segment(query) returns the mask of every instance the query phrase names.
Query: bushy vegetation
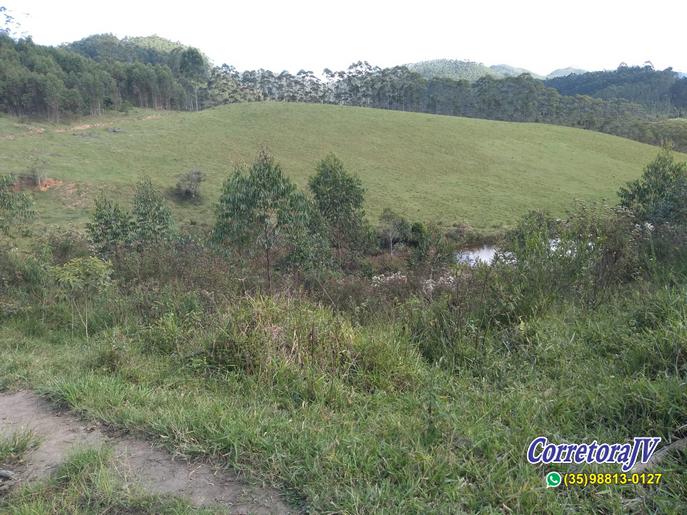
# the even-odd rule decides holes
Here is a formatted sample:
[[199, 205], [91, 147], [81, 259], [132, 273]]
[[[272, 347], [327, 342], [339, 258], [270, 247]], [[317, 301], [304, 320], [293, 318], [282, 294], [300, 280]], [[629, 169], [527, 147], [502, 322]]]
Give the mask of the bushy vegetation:
[[174, 223], [171, 212], [160, 192], [153, 187], [150, 178], [145, 177], [138, 182], [132, 202], [132, 213], [127, 212], [103, 194], [95, 200], [95, 212], [92, 220], [88, 223], [86, 228], [91, 242], [94, 247], [102, 256], [106, 256], [118, 247], [124, 247], [148, 245], [169, 239], [174, 233]]
[[687, 221], [687, 206], [684, 201], [687, 196], [687, 163], [675, 162], [674, 157], [668, 150], [664, 150], [653, 163], [646, 168], [642, 178], [631, 182], [619, 192], [622, 205], [633, 212], [637, 218], [649, 224], [659, 224], [684, 225]]
[[35, 215], [32, 198], [25, 193], [15, 191], [16, 179], [11, 175], [4, 175], [0, 177], [0, 233], [7, 235], [13, 227], [29, 220]]
[[[5, 250], [1, 255], [0, 327], [0, 386], [30, 386], [92, 418], [155, 438], [174, 451], [224, 462], [287, 490], [295, 503], [313, 512], [379, 513], [534, 512], [682, 512], [687, 506], [685, 452], [668, 455], [659, 465], [665, 477], [660, 487], [637, 487], [546, 489], [543, 477], [548, 470], [525, 463], [525, 446], [540, 433], [562, 441], [626, 441], [636, 435], [662, 436], [664, 443], [680, 437], [687, 411], [683, 387], [687, 371], [687, 277], [687, 228], [679, 210], [662, 210], [661, 220], [653, 216], [656, 199], [685, 194], [668, 179], [683, 173], [666, 152], [647, 167], [643, 179], [628, 187], [632, 201], [628, 205], [580, 204], [559, 220], [539, 211], [523, 217], [501, 243], [493, 265], [453, 264], [451, 240], [435, 225], [405, 220], [389, 210], [376, 228], [378, 236], [352, 252], [347, 230], [362, 223], [359, 184], [335, 155], [324, 158], [309, 181], [314, 201], [286, 178], [275, 158], [262, 151], [250, 166], [233, 172], [217, 205], [215, 234], [173, 232], [157, 240], [161, 207], [126, 218], [106, 197], [99, 199], [88, 234], [94, 248], [82, 245], [74, 235], [50, 234], [34, 242], [34, 251]], [[75, 502], [82, 510], [151, 511], [168, 509], [162, 500], [135, 497], [106, 482], [100, 453], [75, 458], [57, 482], [21, 489], [0, 502], [18, 512], [47, 503], [68, 510]], [[114, 241], [103, 261], [101, 242], [123, 218], [141, 225], [137, 245]], [[299, 261], [294, 239], [328, 234], [317, 242], [328, 259]], [[148, 206], [162, 199], [150, 182], [142, 182], [140, 199]], [[332, 200], [342, 201], [341, 216], [333, 216]], [[579, 470], [608, 472], [608, 467], [586, 465]], [[345, 243], [337, 248], [331, 240], [341, 234]]]
[[174, 189], [174, 193], [179, 200], [184, 200], [199, 201], [201, 198], [201, 183], [206, 180], [206, 175], [201, 170], [193, 169], [180, 175]]

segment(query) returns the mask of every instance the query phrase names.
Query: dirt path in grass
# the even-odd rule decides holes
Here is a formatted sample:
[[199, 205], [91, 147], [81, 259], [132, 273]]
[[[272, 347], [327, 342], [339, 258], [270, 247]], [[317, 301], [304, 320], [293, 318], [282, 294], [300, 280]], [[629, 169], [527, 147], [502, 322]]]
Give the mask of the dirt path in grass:
[[23, 464], [16, 470], [18, 482], [28, 482], [46, 478], [58, 467], [73, 450], [95, 447], [105, 444], [113, 449], [114, 466], [127, 483], [140, 485], [148, 494], [168, 494], [184, 498], [197, 506], [225, 506], [228, 512], [240, 514], [254, 514], [292, 513], [276, 491], [249, 485], [233, 474], [225, 470], [215, 469], [206, 464], [175, 459], [167, 452], [154, 448], [145, 441], [126, 436], [110, 435], [97, 425], [89, 425], [68, 412], [57, 410], [46, 401], [29, 392], [21, 392], [0, 394], [0, 435], [7, 436], [24, 429], [32, 430], [40, 441], [39, 446], [28, 453]]

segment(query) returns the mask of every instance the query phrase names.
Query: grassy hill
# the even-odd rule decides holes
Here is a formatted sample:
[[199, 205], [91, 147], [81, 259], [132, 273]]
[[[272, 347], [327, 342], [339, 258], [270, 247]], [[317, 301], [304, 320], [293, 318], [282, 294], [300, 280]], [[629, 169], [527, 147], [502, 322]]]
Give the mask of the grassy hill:
[[267, 103], [246, 103], [197, 112], [136, 111], [131, 114], [80, 120], [71, 125], [24, 124], [11, 117], [0, 117], [0, 153], [3, 157], [1, 173], [24, 173], [33, 161], [49, 176], [64, 182], [44, 192], [35, 193], [43, 220], [49, 223], [84, 222], [92, 206], [92, 199], [99, 189], [122, 199], [131, 194], [133, 184], [141, 175], [148, 174], [159, 187], [172, 188], [178, 174], [195, 167], [205, 170], [209, 179], [203, 186], [206, 196], [203, 204], [174, 206], [181, 220], [208, 221], [221, 184], [237, 162], [252, 160], [261, 145], [268, 145], [286, 172], [303, 188], [317, 161], [331, 150], [341, 157], [349, 169], [359, 174], [367, 190], [367, 212], [374, 218], [386, 207], [392, 207], [413, 219], [434, 220], [444, 224], [467, 223], [481, 231], [494, 232], [513, 223], [520, 215], [536, 207], [560, 214], [576, 199], [613, 198], [619, 185], [640, 175], [644, 165], [655, 156], [657, 148], [609, 135], [557, 126], [501, 122], [327, 105]]

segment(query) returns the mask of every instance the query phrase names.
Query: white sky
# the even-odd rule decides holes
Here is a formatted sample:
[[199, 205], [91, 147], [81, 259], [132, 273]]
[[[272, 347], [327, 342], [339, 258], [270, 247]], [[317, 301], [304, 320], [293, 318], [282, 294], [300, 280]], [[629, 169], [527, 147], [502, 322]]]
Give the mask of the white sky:
[[590, 70], [616, 68], [619, 63], [641, 64], [649, 59], [656, 68], [672, 67], [687, 72], [687, 58], [684, 21], [687, 17], [687, 0], [624, 1], [610, 0], [474, 0], [468, 1], [340, 0], [336, 2], [299, 0], [184, 1], [109, 0], [0, 0], [21, 22], [23, 31], [31, 35], [36, 43], [55, 44], [76, 40], [95, 33], [113, 33], [119, 37], [155, 34], [199, 48], [217, 64], [225, 62], [240, 69], [268, 68], [275, 71], [309, 69], [319, 73], [324, 68], [343, 69], [356, 60], [366, 60], [373, 64], [387, 66], [436, 58], [466, 59], [491, 64], [503, 63], [526, 68], [536, 73], [547, 74], [555, 68], [573, 66]]

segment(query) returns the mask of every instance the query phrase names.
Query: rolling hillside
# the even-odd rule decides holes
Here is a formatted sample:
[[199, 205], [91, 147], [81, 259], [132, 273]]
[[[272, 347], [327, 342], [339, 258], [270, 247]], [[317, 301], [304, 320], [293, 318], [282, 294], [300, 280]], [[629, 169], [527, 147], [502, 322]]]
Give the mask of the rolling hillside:
[[94, 195], [101, 189], [120, 199], [130, 195], [134, 181], [146, 173], [161, 187], [172, 188], [178, 174], [195, 167], [207, 172], [208, 180], [203, 186], [206, 197], [201, 205], [174, 206], [181, 221], [209, 222], [220, 186], [237, 162], [250, 161], [263, 143], [269, 147], [288, 174], [303, 188], [317, 161], [331, 150], [340, 156], [348, 168], [359, 174], [367, 190], [367, 211], [373, 219], [386, 207], [392, 207], [413, 219], [434, 220], [444, 224], [467, 223], [480, 231], [494, 232], [508, 226], [529, 209], [542, 208], [561, 214], [575, 199], [613, 198], [619, 185], [640, 175], [644, 165], [656, 155], [657, 148], [609, 135], [557, 126], [511, 123], [360, 108], [290, 103], [245, 103], [196, 112], [162, 112], [138, 110], [130, 114], [80, 120], [72, 125], [25, 125], [10, 117], [0, 117], [0, 138], [1, 172], [24, 173], [33, 162], [43, 169], [48, 177], [63, 181], [45, 192], [35, 193], [44, 223], [83, 223], [92, 207]]

